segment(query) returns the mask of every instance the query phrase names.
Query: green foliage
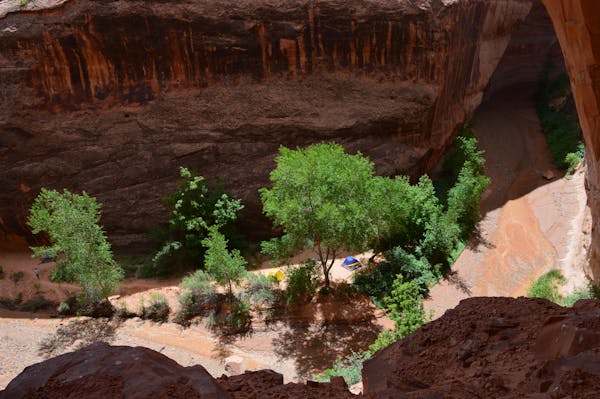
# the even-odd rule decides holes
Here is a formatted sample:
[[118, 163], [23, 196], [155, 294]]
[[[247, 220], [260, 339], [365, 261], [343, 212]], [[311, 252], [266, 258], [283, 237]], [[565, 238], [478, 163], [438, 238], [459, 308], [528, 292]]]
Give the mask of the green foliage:
[[380, 263], [376, 267], [353, 274], [353, 282], [357, 290], [364, 292], [380, 301], [391, 293], [395, 275], [402, 275], [405, 280], [414, 280], [419, 288], [420, 295], [425, 295], [431, 285], [439, 279], [439, 271], [430, 266], [426, 258], [422, 256], [419, 260], [412, 254], [407, 253], [402, 247], [396, 247], [386, 254], [386, 260]]
[[220, 285], [227, 286], [230, 298], [232, 295], [232, 284], [239, 284], [243, 278], [247, 275], [246, 264], [245, 260], [237, 249], [230, 251], [227, 248], [227, 241], [224, 236], [218, 230], [217, 226], [212, 226], [209, 230], [209, 235], [201, 243], [206, 246], [205, 261], [205, 266], [207, 271], [215, 280]]
[[260, 189], [264, 213], [273, 220], [274, 225], [282, 227], [284, 234], [277, 245], [269, 245], [262, 248], [266, 250], [283, 247], [293, 250], [300, 250], [304, 248], [314, 248], [321, 263], [326, 286], [329, 286], [329, 273], [336, 255], [344, 249], [352, 251], [363, 251], [375, 235], [375, 229], [368, 217], [368, 210], [365, 201], [369, 194], [369, 182], [373, 175], [373, 164], [360, 154], [354, 155], [346, 154], [341, 146], [334, 144], [319, 144], [310, 146], [304, 149], [292, 150], [282, 147], [276, 160], [277, 166], [271, 173], [272, 189]]
[[204, 254], [203, 239], [207, 237], [211, 226], [215, 226], [229, 238], [235, 235], [234, 224], [243, 206], [240, 200], [233, 199], [223, 192], [222, 186], [211, 186], [202, 177], [181, 166], [180, 171], [181, 180], [174, 193], [167, 198], [166, 202], [171, 212], [169, 223], [169, 236], [153, 258], [155, 273], [160, 274], [167, 274], [169, 270], [164, 268], [164, 262], [178, 254], [185, 261], [199, 264], [203, 261]]
[[532, 284], [528, 291], [527, 296], [531, 298], [544, 298], [559, 304], [562, 300], [562, 297], [559, 292], [559, 287], [566, 283], [566, 279], [559, 270], [554, 269], [543, 275], [536, 281]]
[[362, 366], [363, 362], [371, 357], [371, 353], [367, 351], [361, 353], [353, 352], [348, 356], [341, 358], [337, 358], [334, 364], [331, 368], [327, 369], [320, 375], [313, 376], [313, 380], [321, 382], [328, 382], [332, 376], [341, 376], [345, 379], [346, 384], [350, 386], [359, 383], [362, 379]]
[[464, 238], [470, 235], [476, 223], [481, 217], [479, 209], [481, 196], [490, 183], [490, 179], [485, 176], [483, 152], [478, 150], [476, 146], [477, 142], [476, 138], [469, 138], [458, 136], [458, 145], [465, 157], [465, 160], [461, 168], [454, 186], [449, 190], [447, 200], [448, 206], [447, 210], [448, 220], [457, 222], [461, 232], [460, 236]]
[[248, 302], [253, 304], [259, 308], [264, 309], [272, 308], [277, 305], [279, 298], [275, 290], [275, 286], [276, 280], [261, 274], [249, 273], [246, 280], [246, 285], [244, 289], [242, 297]]
[[534, 282], [532, 284], [526, 296], [533, 298], [544, 298], [563, 306], [571, 307], [576, 301], [583, 299], [600, 299], [600, 290], [597, 285], [591, 284], [577, 289], [569, 295], [564, 298], [559, 292], [559, 288], [568, 282], [559, 270], [554, 269], [543, 275]]
[[51, 245], [32, 248], [36, 256], [51, 256], [57, 259], [57, 267], [61, 277], [72, 279], [82, 286], [82, 299], [84, 303], [97, 302], [107, 297], [118, 288], [119, 282], [123, 277], [123, 271], [113, 260], [110, 246], [99, 224], [100, 216], [100, 206], [93, 197], [88, 196], [85, 192], [80, 196], [65, 189], [62, 194], [54, 190], [42, 189], [32, 206], [28, 223], [34, 234], [45, 232], [49, 238]]
[[585, 150], [582, 141], [582, 133], [577, 115], [570, 112], [567, 107], [568, 101], [564, 101], [562, 106], [552, 106], [553, 101], [560, 98], [568, 99], [572, 97], [568, 76], [563, 73], [554, 78], [550, 77], [553, 71], [553, 65], [548, 63], [543, 72], [536, 97], [536, 110], [546, 137], [549, 149], [557, 166], [566, 171], [569, 177], [583, 159]]
[[206, 315], [209, 311], [214, 310], [217, 306], [217, 297], [213, 279], [209, 274], [202, 270], [198, 270], [183, 279], [179, 285], [182, 291], [177, 298], [181, 307], [175, 318], [176, 322], [185, 326], [189, 325], [190, 321], [193, 317]]
[[163, 323], [168, 321], [170, 310], [169, 304], [166, 298], [163, 294], [159, 293], [152, 293], [148, 304], [142, 307], [141, 318]]
[[395, 333], [398, 338], [402, 338], [411, 334], [429, 320], [425, 313], [423, 302], [423, 297], [420, 292], [420, 287], [416, 281], [409, 281], [405, 282], [401, 274], [398, 274], [394, 282], [392, 290], [390, 294], [384, 301], [390, 312], [389, 317], [394, 321], [395, 327]]
[[27, 5], [30, 1], [31, 0], [19, 0], [20, 5], [23, 6]]
[[290, 267], [286, 272], [286, 279], [287, 283], [286, 294], [287, 304], [293, 304], [305, 300], [313, 296], [316, 292], [316, 288], [320, 282], [318, 266], [314, 260], [308, 259], [300, 267]]
[[71, 314], [71, 307], [68, 302], [61, 302], [58, 307], [57, 310], [59, 314], [63, 315], [67, 315]]
[[21, 271], [17, 271], [19, 272], [13, 272], [10, 277], [10, 280], [16, 285], [18, 284], [20, 280], [24, 278], [24, 273]]

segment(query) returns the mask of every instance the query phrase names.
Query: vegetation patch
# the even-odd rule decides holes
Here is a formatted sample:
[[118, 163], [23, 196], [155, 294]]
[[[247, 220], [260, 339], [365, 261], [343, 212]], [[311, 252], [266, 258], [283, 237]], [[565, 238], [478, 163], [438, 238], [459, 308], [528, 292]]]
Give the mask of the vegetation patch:
[[600, 299], [600, 288], [593, 284], [576, 289], [573, 293], [565, 297], [560, 294], [560, 288], [567, 283], [567, 280], [558, 269], [554, 269], [539, 277], [536, 281], [532, 283], [528, 291], [527, 296], [531, 298], [543, 298], [564, 306], [570, 307], [577, 301], [581, 299]]
[[235, 223], [243, 206], [240, 200], [233, 199], [226, 194], [220, 184], [209, 185], [205, 179], [186, 168], [180, 167], [180, 173], [181, 179], [178, 183], [176, 190], [165, 199], [170, 211], [169, 225], [167, 232], [156, 231], [157, 240], [162, 243], [159, 250], [155, 253], [151, 264], [144, 267], [141, 274], [145, 277], [170, 275], [173, 264], [189, 264], [202, 265], [204, 260], [205, 247], [203, 240], [209, 236], [210, 229], [214, 228], [227, 237], [240, 239], [235, 229]]
[[557, 166], [566, 171], [567, 177], [571, 175], [584, 157], [585, 149], [582, 139], [582, 133], [577, 114], [572, 110], [573, 99], [568, 76], [564, 73], [556, 73], [552, 64], [548, 63], [543, 72], [538, 88], [536, 99], [536, 110], [546, 137], [549, 149]]
[[147, 304], [143, 302], [140, 316], [142, 319], [149, 320], [162, 323], [167, 322], [170, 313], [170, 309], [169, 304], [166, 298], [163, 294], [159, 293], [151, 293], [149, 301]]

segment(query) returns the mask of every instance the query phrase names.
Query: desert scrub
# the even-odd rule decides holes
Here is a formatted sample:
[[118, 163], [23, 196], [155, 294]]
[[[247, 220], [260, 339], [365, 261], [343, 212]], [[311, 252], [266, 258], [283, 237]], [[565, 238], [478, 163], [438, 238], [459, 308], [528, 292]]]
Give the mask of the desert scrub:
[[177, 297], [180, 308], [174, 319], [175, 322], [184, 326], [189, 326], [193, 318], [199, 316], [206, 316], [212, 311], [216, 311], [218, 304], [218, 296], [212, 276], [203, 270], [197, 270], [197, 271], [185, 277], [179, 285], [181, 292]]
[[331, 377], [336, 376], [341, 376], [345, 379], [346, 384], [350, 386], [359, 383], [362, 379], [362, 374], [361, 376], [363, 362], [371, 357], [371, 352], [367, 351], [362, 353], [352, 352], [349, 356], [337, 358], [332, 367], [325, 370], [322, 374], [313, 376], [313, 379], [319, 382], [329, 382]]
[[159, 293], [152, 293], [148, 304], [143, 303], [142, 309], [141, 318], [158, 322], [167, 322], [170, 312], [170, 308], [168, 302], [166, 298], [163, 294]]

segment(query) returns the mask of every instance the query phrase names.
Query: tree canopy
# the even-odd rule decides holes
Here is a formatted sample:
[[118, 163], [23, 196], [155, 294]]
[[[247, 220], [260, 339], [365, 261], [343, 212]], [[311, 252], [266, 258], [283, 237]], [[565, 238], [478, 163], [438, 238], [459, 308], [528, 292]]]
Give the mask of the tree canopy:
[[31, 208], [28, 223], [34, 234], [45, 232], [50, 240], [50, 246], [31, 247], [35, 256], [48, 256], [55, 257], [57, 261], [52, 275], [60, 279], [74, 280], [83, 287], [82, 299], [86, 302], [96, 302], [106, 298], [118, 287], [118, 283], [123, 277], [123, 271], [113, 260], [110, 246], [99, 223], [101, 207], [95, 199], [84, 192], [80, 196], [65, 189], [62, 193], [55, 190], [49, 190], [43, 188]]
[[266, 251], [274, 252], [274, 248], [283, 246], [287, 249], [298, 250], [307, 247], [314, 248], [323, 269], [326, 286], [329, 286], [329, 274], [336, 256], [343, 250], [363, 251], [377, 233], [368, 212], [369, 185], [373, 176], [373, 164], [359, 153], [355, 155], [346, 154], [341, 146], [334, 144], [316, 144], [303, 149], [293, 150], [282, 147], [276, 161], [277, 165], [270, 175], [272, 189], [264, 188], [260, 190], [264, 213], [273, 220], [274, 224], [283, 228], [284, 236], [263, 246]]
[[169, 237], [165, 239], [162, 248], [155, 254], [154, 259], [155, 265], [178, 251], [188, 261], [194, 263], [202, 263], [204, 256], [204, 248], [202, 241], [208, 234], [210, 227], [215, 226], [222, 232], [227, 235], [233, 234], [233, 225], [243, 207], [240, 200], [229, 197], [219, 185], [210, 186], [204, 178], [184, 167], [180, 167], [180, 174], [181, 178], [175, 191], [167, 197], [166, 202], [171, 212], [169, 222]]

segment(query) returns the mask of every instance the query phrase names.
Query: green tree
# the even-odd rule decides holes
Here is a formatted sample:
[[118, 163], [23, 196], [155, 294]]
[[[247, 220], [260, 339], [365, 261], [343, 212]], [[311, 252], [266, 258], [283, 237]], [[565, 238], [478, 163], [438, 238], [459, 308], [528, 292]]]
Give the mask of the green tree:
[[192, 172], [184, 167], [180, 167], [180, 173], [181, 179], [175, 192], [165, 200], [171, 211], [171, 215], [169, 221], [170, 239], [166, 240], [162, 247], [155, 255], [153, 260], [155, 264], [177, 251], [181, 251], [186, 259], [193, 262], [201, 262], [204, 256], [204, 247], [201, 241], [207, 236], [210, 226], [217, 226], [225, 235], [230, 236], [234, 234], [233, 225], [243, 207], [240, 200], [233, 199], [223, 192], [222, 187], [210, 187], [204, 178]]
[[385, 302], [390, 312], [389, 317], [394, 321], [395, 327], [395, 334], [399, 339], [410, 335], [428, 321], [424, 308], [423, 301], [423, 297], [421, 293], [421, 289], [417, 280], [405, 281], [401, 274], [397, 274], [392, 290], [389, 296], [385, 298]]
[[246, 262], [237, 249], [230, 251], [227, 248], [227, 241], [222, 233], [221, 235], [216, 226], [212, 226], [209, 230], [209, 235], [201, 242], [206, 248], [204, 264], [207, 272], [214, 277], [217, 284], [227, 286], [230, 299], [232, 296], [232, 284], [239, 284], [243, 278], [248, 274], [245, 268]]
[[478, 150], [476, 146], [477, 142], [476, 138], [458, 137], [458, 144], [465, 157], [465, 160], [459, 173], [456, 183], [448, 192], [448, 214], [451, 219], [456, 221], [461, 228], [462, 237], [469, 235], [477, 222], [481, 218], [479, 207], [481, 200], [481, 196], [490, 183], [490, 179], [485, 176], [485, 160], [483, 157], [483, 151]]
[[28, 223], [34, 234], [45, 232], [49, 239], [51, 245], [47, 246], [33, 247], [34, 256], [51, 256], [57, 259], [55, 267], [64, 271], [63, 275], [68, 276], [81, 285], [83, 289], [82, 298], [84, 302], [89, 303], [97, 302], [108, 297], [118, 286], [124, 275], [122, 269], [114, 262], [109, 244], [102, 229], [99, 224], [101, 207], [95, 199], [84, 192], [80, 196], [65, 189], [61, 194], [55, 190], [42, 189], [31, 208]]
[[320, 144], [310, 146], [304, 149], [292, 150], [282, 147], [276, 162], [277, 166], [270, 175], [273, 188], [260, 190], [264, 213], [273, 220], [274, 225], [283, 228], [284, 236], [263, 246], [263, 250], [272, 253], [274, 249], [283, 247], [288, 250], [299, 250], [305, 248], [314, 248], [321, 265], [326, 287], [330, 285], [329, 274], [336, 256], [342, 250], [363, 251], [377, 234], [370, 219], [366, 200], [369, 196], [369, 182], [373, 175], [373, 164], [359, 153], [355, 155], [346, 154], [341, 146], [334, 144]]

